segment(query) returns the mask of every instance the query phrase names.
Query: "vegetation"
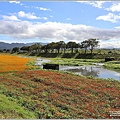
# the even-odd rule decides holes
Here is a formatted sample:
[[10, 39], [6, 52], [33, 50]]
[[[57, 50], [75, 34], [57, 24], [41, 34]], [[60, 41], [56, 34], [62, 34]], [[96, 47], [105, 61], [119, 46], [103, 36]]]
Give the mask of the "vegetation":
[[99, 40], [94, 38], [89, 39], [85, 40], [80, 43], [78, 43], [71, 41], [67, 43], [63, 42], [65, 41], [53, 42], [49, 43], [45, 45], [41, 45], [40, 43], [36, 43], [30, 46], [24, 46], [20, 48], [16, 47], [13, 48], [11, 52], [11, 50], [7, 50], [5, 49], [0, 51], [2, 52], [11, 53], [15, 53], [27, 55], [32, 56], [37, 56], [53, 58], [59, 57], [60, 58], [67, 58], [84, 59], [105, 59], [107, 57], [114, 57], [116, 61], [117, 60], [120, 60], [120, 50], [118, 49], [99, 49]]
[[89, 65], [94, 65], [92, 64], [96, 63], [104, 62], [104, 59], [78, 59], [70, 58], [72, 59], [64, 58], [60, 59], [62, 58], [52, 58], [49, 60], [51, 60], [50, 64], [51, 63], [62, 65], [74, 66], [78, 66]]
[[21, 71], [31, 69], [36, 69], [39, 67], [34, 66], [35, 62], [35, 58], [27, 58], [19, 56], [16, 56], [8, 54], [0, 54], [0, 67], [1, 65], [0, 69], [0, 73], [6, 72]]
[[19, 52], [19, 47], [14, 47], [12, 50], [13, 54], [15, 52]]
[[[5, 71], [1, 71], [0, 76], [0, 118], [9, 119], [7, 118], [16, 119], [22, 118], [25, 119], [33, 118], [36, 119], [40, 119], [44, 118], [49, 119], [53, 118], [56, 119], [68, 119], [93, 118], [97, 119], [98, 118], [119, 118], [119, 116], [110, 116], [110, 111], [118, 111], [120, 108], [120, 81], [110, 80], [96, 79], [92, 77], [85, 78], [78, 75], [56, 71], [44, 70], [29, 70], [34, 63], [30, 58], [23, 58], [15, 56], [0, 54], [2, 60], [3, 58], [5, 62], [0, 62]], [[16, 63], [12, 64], [15, 68], [10, 70], [12, 72], [6, 71], [10, 61], [16, 61]], [[87, 59], [86, 61], [91, 63], [93, 62], [99, 62], [99, 60], [93, 60]], [[19, 69], [18, 67], [20, 63], [26, 69]], [[65, 64], [69, 59], [63, 59]], [[26, 62], [29, 62], [29, 66], [26, 66]], [[85, 62], [84, 58], [82, 61], [80, 62]], [[23, 65], [22, 61], [26, 61]], [[70, 61], [73, 65], [73, 61]], [[78, 62], [76, 58], [76, 63]], [[19, 59], [19, 63], [17, 60]], [[57, 58], [60, 61], [61, 60]]]
[[5, 118], [9, 119], [13, 118], [11, 119], [20, 118], [18, 119], [23, 118], [28, 118], [28, 119], [32, 118], [36, 118], [35, 115], [35, 113], [30, 111], [28, 111], [23, 107], [19, 105], [16, 101], [17, 100], [12, 97], [7, 97], [7, 96], [0, 93], [0, 119], [4, 119]]
[[[4, 95], [5, 98], [1, 98], [2, 100], [1, 104], [3, 105], [4, 99], [7, 99], [8, 104], [10, 104], [13, 99], [12, 103], [16, 102], [15, 103], [15, 105], [21, 107], [22, 110], [23, 106], [26, 111], [25, 113], [26, 115], [29, 111], [33, 117], [42, 119], [43, 118], [55, 118], [53, 119], [61, 118], [59, 119], [66, 118], [70, 118], [68, 119], [75, 118], [73, 119], [80, 118], [111, 118], [110, 115], [110, 111], [115, 111], [119, 110], [119, 106], [120, 96], [119, 98], [120, 90], [120, 82], [116, 81], [111, 81], [96, 79], [90, 79], [71, 74], [53, 71], [37, 70], [33, 70], [35, 71], [25, 71], [8, 74], [5, 74], [0, 76], [1, 83], [0, 84], [0, 94]], [[10, 116], [14, 118], [19, 118], [19, 111], [17, 115], [9, 111], [10, 112], [6, 114], [12, 115]], [[1, 112], [1, 116], [4, 118], [10, 118], [8, 115], [2, 113], [2, 109]], [[20, 117], [24, 118], [24, 119], [29, 117], [28, 115], [28, 117], [24, 115], [20, 115]], [[16, 110], [17, 108], [16, 107], [15, 112], [17, 112]]]
[[0, 67], [1, 65], [0, 69], [0, 73], [3, 72], [19, 71], [20, 71], [30, 68], [27, 66], [24, 65], [26, 64], [31, 60], [29, 58], [25, 58], [14, 56], [13, 56], [6, 54], [0, 54]]
[[120, 72], [120, 61], [108, 61], [110, 62], [106, 62], [104, 65], [105, 68], [114, 70]]
[[[87, 40], [86, 40], [80, 43], [78, 43], [70, 41], [71, 42], [66, 43], [63, 41], [56, 42], [52, 42], [42, 46], [41, 44], [37, 43], [34, 44], [30, 46], [24, 46], [20, 48], [18, 47], [14, 47], [11, 52], [12, 52], [12, 53], [21, 51], [26, 52], [31, 52], [35, 53], [33, 52], [44, 53], [59, 53], [57, 54], [62, 53], [66, 53], [66, 52], [68, 53], [71, 49], [71, 53], [78, 53], [79, 49], [85, 49], [85, 55], [88, 48], [91, 52], [92, 55], [94, 49], [98, 46], [99, 41], [96, 40], [98, 39], [89, 39]], [[4, 51], [6, 51], [5, 49]]]
[[86, 78], [78, 75], [75, 75], [71, 73], [48, 70], [41, 70], [38, 67], [34, 66], [35, 62], [35, 58], [29, 58], [14, 56], [16, 52], [20, 55], [24, 54], [25, 55], [48, 57], [51, 59], [51, 63], [54, 63], [62, 65], [70, 65], [74, 66], [87, 65], [91, 65], [94, 63], [104, 62], [104, 57], [114, 57], [116, 61], [105, 62], [104, 67], [110, 69], [114, 69], [120, 72], [120, 66], [119, 62], [120, 56], [119, 57], [120, 51], [118, 50], [104, 50], [96, 49], [99, 45], [97, 39], [88, 39], [78, 44], [78, 43], [71, 41], [67, 43], [63, 42], [65, 41], [53, 42], [42, 46], [41, 44], [37, 43], [30, 46], [24, 46], [20, 48], [16, 47], [13, 48], [12, 51], [6, 49], [0, 52], [4, 52], [8, 53], [10, 52], [13, 54], [0, 54], [0, 67], [1, 65], [0, 72], [0, 119], [10, 119], [8, 118], [15, 119], [20, 119], [18, 118], [27, 119], [32, 118], [36, 119], [40, 119], [44, 118], [49, 119], [53, 118], [54, 119], [78, 119], [85, 118], [83, 119], [92, 118], [119, 118], [119, 116], [110, 116], [110, 112], [118, 111], [120, 108], [120, 81], [110, 80], [96, 79], [91, 76]]
[[98, 39], [90, 39], [83, 41], [81, 44], [81, 48], [85, 48], [85, 54], [86, 54], [88, 47], [90, 49], [91, 53], [92, 55], [92, 53], [94, 49], [94, 48], [98, 46], [99, 41], [96, 40]]

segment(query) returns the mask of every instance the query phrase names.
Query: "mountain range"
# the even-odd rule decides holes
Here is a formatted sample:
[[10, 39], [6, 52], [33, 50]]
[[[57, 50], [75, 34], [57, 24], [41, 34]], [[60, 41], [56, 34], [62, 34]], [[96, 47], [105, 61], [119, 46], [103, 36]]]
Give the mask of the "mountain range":
[[[10, 43], [0, 42], [0, 50], [7, 49], [13, 49], [15, 47], [19, 47], [20, 48], [24, 46], [30, 46], [34, 44], [35, 44], [35, 42], [33, 43]], [[41, 45], [44, 45], [48, 43], [42, 43], [40, 42]]]

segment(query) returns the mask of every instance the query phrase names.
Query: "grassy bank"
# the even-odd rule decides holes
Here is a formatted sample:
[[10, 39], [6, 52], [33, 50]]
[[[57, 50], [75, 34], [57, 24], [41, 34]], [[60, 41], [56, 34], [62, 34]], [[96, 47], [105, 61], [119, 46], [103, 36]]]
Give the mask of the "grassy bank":
[[49, 63], [53, 63], [61, 65], [66, 65], [71, 66], [69, 65], [74, 66], [80, 66], [87, 65], [91, 65], [95, 63], [99, 63], [104, 62], [104, 59], [80, 59], [66, 58], [51, 58], [50, 60], [52, 61]]
[[55, 57], [60, 58], [68, 58], [83, 59], [105, 59], [105, 57], [115, 57], [116, 59], [120, 59], [120, 54], [110, 54], [106, 53], [102, 54], [92, 53], [94, 54], [86, 53], [88, 54], [78, 53], [58, 53], [60, 54], [56, 53], [34, 53], [30, 52], [32, 53], [27, 53], [27, 55], [32, 56], [37, 56], [49, 58], [57, 58]]
[[[55, 119], [62, 118], [70, 118], [106, 118], [111, 118], [110, 115], [110, 111], [118, 111], [120, 108], [120, 96], [119, 98], [120, 92], [120, 82], [116, 81], [111, 81], [96, 79], [90, 79], [86, 78], [76, 75], [60, 72], [55, 71], [37, 70], [27, 71], [4, 74], [0, 74], [0, 81], [1, 81], [0, 85], [1, 105], [5, 106], [1, 108], [8, 109], [6, 114], [3, 109], [1, 109], [0, 114], [0, 118], [35, 118], [57, 118]], [[12, 112], [13, 108], [16, 111]], [[7, 104], [4, 105], [5, 100]], [[10, 109], [6, 108], [9, 106]], [[11, 105], [14, 104], [13, 106]], [[19, 109], [20, 111], [17, 110]]]
[[111, 62], [107, 62], [104, 64], [104, 68], [110, 69], [113, 70], [120, 72], [120, 61], [109, 61]]
[[[24, 118], [28, 119], [32, 118], [36, 118], [35, 115], [35, 113], [30, 111], [26, 110], [24, 106], [20, 106], [16, 101], [17, 100], [12, 97], [8, 96], [8, 97], [5, 95], [1, 93], [0, 94], [0, 119], [4, 119], [5, 118], [9, 119], [13, 118], [11, 119], [20, 118], [18, 119]], [[1, 91], [4, 92], [4, 91], [5, 90]], [[1, 88], [1, 84], [0, 86]]]
[[103, 67], [105, 68], [119, 72], [120, 72], [120, 61], [113, 61], [105, 62], [104, 59], [76, 59], [70, 58], [72, 59], [66, 58], [51, 58], [50, 60], [52, 61], [49, 63], [62, 65], [73, 66], [79, 66], [90, 65], [94, 65], [96, 63], [104, 63]]
[[[105, 63], [103, 67], [109, 69], [114, 70], [120, 72], [120, 56], [119, 52], [116, 54], [107, 54], [107, 52], [109, 51], [105, 50], [101, 52], [105, 53], [103, 54], [95, 54], [95, 53], [91, 55], [92, 54], [88, 54], [74, 53], [59, 53], [61, 54], [55, 53], [44, 53], [36, 54], [37, 57], [43, 57], [51, 59], [51, 63], [53, 63], [63, 65], [81, 66], [84, 65], [91, 65], [95, 63]], [[109, 62], [105, 62], [105, 58], [107, 57], [111, 57], [116, 58], [114, 59], [118, 61]], [[31, 55], [30, 53], [29, 55]]]

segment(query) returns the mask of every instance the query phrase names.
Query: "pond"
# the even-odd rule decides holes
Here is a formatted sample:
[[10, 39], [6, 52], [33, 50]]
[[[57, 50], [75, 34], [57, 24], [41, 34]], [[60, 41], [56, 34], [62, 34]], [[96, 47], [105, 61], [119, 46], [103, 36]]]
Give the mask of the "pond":
[[120, 73], [110, 70], [102, 68], [101, 65], [96, 65], [92, 66], [60, 66], [59, 70], [73, 72], [73, 73], [85, 76], [92, 76], [98, 78], [102, 78], [106, 79], [111, 78], [112, 79], [119, 80], [120, 82]]

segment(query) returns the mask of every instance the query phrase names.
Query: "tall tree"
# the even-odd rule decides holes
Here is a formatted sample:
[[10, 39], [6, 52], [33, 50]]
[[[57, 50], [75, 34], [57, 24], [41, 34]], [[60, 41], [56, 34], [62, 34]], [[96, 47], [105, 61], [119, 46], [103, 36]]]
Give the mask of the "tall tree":
[[64, 53], [65, 51], [65, 42], [64, 41], [60, 41], [56, 43], [56, 50], [57, 48], [59, 54], [60, 50], [60, 49], [64, 48]]
[[74, 48], [77, 48], [79, 46], [75, 43], [77, 42], [73, 42], [71, 41], [67, 43], [66, 47], [71, 49], [71, 53], [73, 53]]
[[50, 42], [52, 43], [47, 44], [47, 48], [50, 49], [51, 52], [54, 52], [55, 47], [56, 43], [54, 42]]
[[90, 38], [92, 39], [88, 39], [89, 48], [91, 52], [92, 55], [94, 49], [96, 48], [94, 47], [98, 47], [99, 40], [98, 42], [97, 39]]
[[39, 51], [40, 51], [42, 45], [40, 43], [36, 43], [30, 46], [30, 50], [33, 51], [35, 50], [36, 52]]
[[19, 47], [14, 47], [12, 50], [12, 52], [19, 52]]
[[19, 49], [25, 51], [29, 52], [30, 48], [30, 46], [24, 46]]
[[48, 53], [49, 45], [47, 44], [48, 45], [43, 45], [41, 48], [42, 51], [43, 49], [45, 53]]
[[85, 41], [81, 42], [81, 48], [84, 48], [85, 50], [85, 55], [87, 51], [87, 49], [89, 46], [88, 40], [83, 40]]

